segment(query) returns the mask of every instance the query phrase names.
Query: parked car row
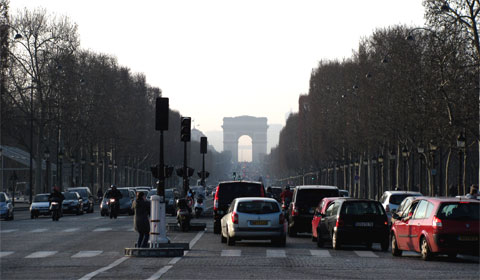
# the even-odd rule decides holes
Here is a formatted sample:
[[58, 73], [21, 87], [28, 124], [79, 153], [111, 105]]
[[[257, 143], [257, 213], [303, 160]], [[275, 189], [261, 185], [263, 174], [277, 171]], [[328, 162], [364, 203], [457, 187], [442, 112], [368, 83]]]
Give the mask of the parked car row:
[[[62, 213], [69, 213], [79, 215], [83, 214], [85, 212], [89, 213], [93, 213], [94, 209], [94, 201], [90, 191], [88, 187], [76, 187], [74, 188], [68, 188], [66, 192], [62, 192], [65, 198], [62, 203]], [[42, 215], [45, 216], [50, 216], [51, 212], [49, 209], [50, 204], [49, 199], [50, 193], [42, 193], [34, 196], [32, 203], [30, 206], [30, 215], [31, 219], [37, 218]]]
[[0, 218], [2, 218], [6, 220], [13, 220], [14, 218], [14, 211], [12, 201], [8, 195], [8, 194], [4, 192], [0, 192]]

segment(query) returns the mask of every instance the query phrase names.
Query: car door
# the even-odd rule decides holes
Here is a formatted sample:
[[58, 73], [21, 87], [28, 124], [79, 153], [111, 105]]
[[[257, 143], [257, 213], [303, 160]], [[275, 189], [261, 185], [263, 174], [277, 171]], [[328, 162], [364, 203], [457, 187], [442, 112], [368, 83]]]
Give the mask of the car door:
[[432, 226], [431, 222], [427, 223], [431, 220], [429, 218], [433, 210], [434, 205], [426, 200], [422, 200], [419, 205], [417, 210], [412, 218], [413, 222], [411, 229], [412, 229], [411, 234], [411, 244], [412, 250], [419, 252], [420, 250], [420, 237], [425, 229], [428, 231], [428, 228]]
[[330, 238], [328, 223], [328, 219], [331, 219], [334, 204], [332, 202], [326, 209], [324, 214], [322, 214], [322, 218], [319, 225], [320, 235], [323, 238]]
[[412, 221], [411, 219], [419, 202], [415, 200], [406, 210], [402, 212], [402, 214], [399, 218], [394, 221], [394, 225], [395, 229], [397, 242], [399, 249], [404, 250], [411, 250], [411, 242], [410, 237], [411, 225]]

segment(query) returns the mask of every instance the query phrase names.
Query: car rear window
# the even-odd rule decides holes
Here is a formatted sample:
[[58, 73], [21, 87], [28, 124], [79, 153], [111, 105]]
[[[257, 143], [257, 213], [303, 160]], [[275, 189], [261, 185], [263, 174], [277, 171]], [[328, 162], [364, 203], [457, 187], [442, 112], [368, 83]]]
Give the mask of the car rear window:
[[80, 193], [78, 194], [82, 197], [87, 197], [88, 195], [86, 190], [84, 189], [69, 189], [69, 191], [74, 191], [78, 193]]
[[390, 197], [389, 202], [390, 204], [394, 204], [399, 205], [406, 197], [411, 196], [415, 196], [411, 194], [392, 194]]
[[299, 204], [304, 205], [308, 207], [316, 207], [321, 200], [325, 197], [338, 197], [339, 195], [338, 189], [298, 189], [297, 192], [296, 199], [296, 203]]
[[34, 202], [48, 202], [49, 195], [38, 195], [34, 197]]
[[260, 201], [251, 201], [239, 202], [237, 206], [237, 210], [236, 211], [240, 213], [257, 214], [265, 214], [276, 213], [280, 211], [277, 203], [269, 201], [264, 201], [258, 200]]
[[262, 197], [262, 193], [261, 189], [264, 187], [260, 184], [256, 183], [243, 183], [239, 182], [237, 183], [224, 183], [219, 185], [219, 189], [218, 194], [219, 203], [226, 204], [231, 203], [235, 198], [244, 197]]
[[452, 220], [474, 220], [478, 221], [479, 219], [480, 203], [458, 202], [452, 203], [441, 203], [437, 216], [439, 219]]
[[365, 201], [353, 201], [351, 202], [345, 202], [341, 210], [341, 214], [346, 215], [383, 215], [384, 213], [383, 207], [379, 203], [375, 202]]

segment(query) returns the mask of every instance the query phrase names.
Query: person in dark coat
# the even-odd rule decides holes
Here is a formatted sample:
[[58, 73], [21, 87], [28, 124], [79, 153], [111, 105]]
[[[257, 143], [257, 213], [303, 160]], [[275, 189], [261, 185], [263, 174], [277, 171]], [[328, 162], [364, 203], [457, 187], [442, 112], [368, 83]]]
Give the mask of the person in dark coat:
[[137, 247], [142, 248], [147, 248], [148, 244], [150, 228], [149, 218], [150, 210], [150, 203], [146, 200], [143, 192], [137, 192], [137, 199], [133, 202], [132, 207], [135, 213], [134, 220], [134, 229], [139, 233], [139, 237], [137, 243]]

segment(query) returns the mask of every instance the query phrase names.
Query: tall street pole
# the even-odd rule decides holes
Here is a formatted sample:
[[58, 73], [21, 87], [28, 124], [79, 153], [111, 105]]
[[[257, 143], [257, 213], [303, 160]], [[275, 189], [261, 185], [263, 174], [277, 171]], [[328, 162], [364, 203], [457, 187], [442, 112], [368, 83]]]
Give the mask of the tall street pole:
[[32, 171], [33, 163], [33, 155], [32, 157], [33, 151], [33, 107], [33, 77], [32, 80], [30, 95], [31, 100], [30, 113], [30, 153], [29, 174], [29, 202], [31, 205], [32, 201], [32, 197], [33, 169]]

